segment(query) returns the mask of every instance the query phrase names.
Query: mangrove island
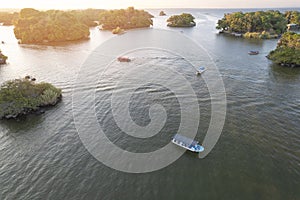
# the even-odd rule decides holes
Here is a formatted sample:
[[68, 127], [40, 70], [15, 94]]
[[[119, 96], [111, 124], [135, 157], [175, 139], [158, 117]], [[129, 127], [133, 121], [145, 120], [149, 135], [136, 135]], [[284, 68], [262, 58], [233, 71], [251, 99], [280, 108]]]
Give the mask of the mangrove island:
[[159, 16], [166, 16], [166, 13], [164, 11], [160, 11]]
[[[249, 12], [245, 13], [241, 12], [237, 12], [224, 14], [224, 17], [217, 22], [217, 29], [221, 30], [220, 33], [228, 33], [237, 36], [242, 36], [246, 38], [253, 38], [266, 39], [277, 38], [282, 33], [286, 32], [288, 22], [288, 18], [285, 14], [278, 11], [271, 10], [269, 11], [265, 11]], [[292, 16], [289, 17], [292, 18]]]
[[56, 105], [62, 98], [62, 94], [61, 89], [56, 88], [52, 84], [43, 82], [39, 83], [35, 83], [36, 79], [29, 76], [27, 76], [23, 78], [7, 81], [2, 84], [0, 88], [0, 119], [5, 118], [7, 119], [12, 118], [16, 118], [22, 115], [25, 115], [39, 110], [43, 107]]
[[195, 17], [188, 13], [184, 13], [180, 15], [174, 15], [168, 18], [167, 21], [168, 22], [167, 26], [172, 27], [191, 27], [196, 26], [196, 23], [194, 21]]
[[100, 18], [99, 23], [101, 26], [103, 30], [111, 30], [115, 29], [119, 27], [119, 29], [125, 29], [142, 28], [149, 27], [154, 24], [152, 20], [153, 16], [147, 12], [143, 10], [137, 10], [133, 8], [135, 7], [130, 7], [126, 9], [113, 10], [105, 11], [100, 14]]
[[288, 32], [284, 33], [279, 41], [275, 50], [271, 51], [267, 57], [275, 63], [280, 65], [285, 66], [293, 67], [300, 66], [300, 34], [295, 33], [291, 32]]
[[54, 42], [73, 41], [78, 40], [85, 39], [89, 38], [89, 27], [78, 20], [74, 14], [73, 16], [70, 12], [66, 12], [57, 10], [39, 11], [31, 8], [25, 8], [20, 11], [18, 20], [15, 23], [14, 33], [16, 38], [18, 39], [20, 43], [37, 43]]

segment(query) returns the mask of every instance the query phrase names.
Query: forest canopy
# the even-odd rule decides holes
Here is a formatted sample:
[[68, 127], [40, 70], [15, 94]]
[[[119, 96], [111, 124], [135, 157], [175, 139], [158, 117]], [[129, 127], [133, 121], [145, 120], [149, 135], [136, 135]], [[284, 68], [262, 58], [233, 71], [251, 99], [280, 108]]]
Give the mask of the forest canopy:
[[270, 52], [268, 56], [269, 59], [278, 64], [289, 66], [300, 66], [300, 34], [295, 33], [291, 32], [287, 32], [282, 35], [282, 36], [277, 45], [276, 49]]
[[286, 13], [285, 11], [285, 16], [288, 22], [288, 24], [295, 24], [300, 25], [300, 12], [298, 11], [287, 11]]
[[8, 12], [0, 12], [0, 23], [3, 23], [1, 24], [5, 26], [12, 25], [13, 25], [13, 22], [18, 19], [19, 15], [17, 12], [12, 13]]
[[30, 8], [25, 8], [20, 11], [19, 15], [19, 19], [15, 22], [15, 26], [14, 30], [15, 36], [21, 43], [34, 43], [51, 42], [72, 41], [76, 40], [85, 39], [89, 37], [89, 27], [80, 21], [75, 15], [68, 12], [56, 10], [40, 11]]
[[250, 33], [258, 33], [258, 36], [260, 36], [260, 33], [264, 32], [272, 35], [277, 34], [281, 34], [285, 32], [287, 27], [288, 20], [286, 16], [282, 13], [278, 11], [271, 10], [265, 11], [249, 12], [245, 13], [241, 12], [237, 12], [224, 14], [224, 17], [217, 22], [217, 29], [231, 33], [235, 32], [236, 33], [241, 33], [249, 36], [250, 37], [254, 35]]
[[106, 11], [101, 13], [99, 22], [102, 26], [102, 29], [106, 30], [110, 30], [114, 29], [118, 27], [122, 29], [126, 29], [139, 28], [148, 27], [154, 24], [152, 20], [153, 16], [147, 12], [143, 10], [138, 10], [133, 7], [128, 7], [127, 9], [111, 10]]
[[[90, 27], [97, 26], [98, 24], [99, 19], [99, 15], [104, 12], [106, 11], [102, 9], [86, 9], [84, 10], [73, 10], [69, 11], [69, 13], [75, 16], [79, 22], [80, 22]], [[66, 12], [68, 12], [67, 10]]]

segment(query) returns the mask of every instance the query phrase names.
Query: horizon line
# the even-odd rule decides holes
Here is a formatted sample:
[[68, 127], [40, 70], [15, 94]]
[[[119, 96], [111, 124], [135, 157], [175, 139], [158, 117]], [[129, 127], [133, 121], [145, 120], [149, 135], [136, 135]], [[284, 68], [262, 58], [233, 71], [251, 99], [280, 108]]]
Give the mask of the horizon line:
[[38, 8], [32, 7], [28, 6], [30, 7], [16, 8], [0, 8], [0, 11], [7, 10], [20, 10], [26, 8], [32, 8], [38, 10], [77, 10], [94, 9], [113, 10], [121, 9], [125, 9], [129, 7], [133, 7], [136, 9], [177, 9], [225, 9], [223, 10], [230, 9], [283, 9], [287, 8], [292, 9], [300, 9], [300, 5], [299, 7], [196, 7], [198, 8], [192, 7], [194, 8], [186, 7], [157, 7], [159, 8], [154, 7], [142, 8], [140, 7], [130, 6], [119, 8], [105, 8], [93, 7], [75, 8]]

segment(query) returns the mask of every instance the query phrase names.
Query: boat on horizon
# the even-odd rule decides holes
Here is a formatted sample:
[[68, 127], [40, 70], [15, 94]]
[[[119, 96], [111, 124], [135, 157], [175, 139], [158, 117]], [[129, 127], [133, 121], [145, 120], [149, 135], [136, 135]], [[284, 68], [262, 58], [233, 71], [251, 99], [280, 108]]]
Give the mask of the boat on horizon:
[[179, 134], [176, 134], [172, 139], [172, 143], [173, 143], [179, 146], [192, 152], [194, 152], [198, 153], [204, 151], [204, 147], [198, 144], [198, 141], [195, 141], [189, 138]]

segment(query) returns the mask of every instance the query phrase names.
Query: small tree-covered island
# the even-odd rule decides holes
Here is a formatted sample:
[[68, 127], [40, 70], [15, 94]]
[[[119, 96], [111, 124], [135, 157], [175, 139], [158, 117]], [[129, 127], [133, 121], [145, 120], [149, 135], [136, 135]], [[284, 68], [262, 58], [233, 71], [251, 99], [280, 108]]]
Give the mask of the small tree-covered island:
[[282, 13], [278, 11], [269, 10], [271, 11], [265, 11], [249, 12], [245, 13], [241, 12], [237, 12], [228, 14], [224, 14], [224, 17], [217, 22], [217, 29], [221, 30], [221, 33], [228, 33], [237, 36], [242, 36], [246, 38], [256, 38], [265, 39], [278, 38], [282, 33], [286, 32], [288, 23], [293, 23], [300, 24], [300, 16], [299, 12], [295, 11], [289, 11], [285, 13]]
[[183, 13], [180, 15], [174, 15], [168, 18], [167, 21], [168, 22], [167, 26], [172, 27], [191, 27], [196, 26], [196, 23], [194, 21], [195, 17], [188, 13]]
[[31, 78], [30, 76], [26, 76], [25, 78], [10, 80], [3, 83], [0, 88], [0, 119], [6, 118], [7, 119], [12, 118], [16, 118], [22, 115], [25, 115], [34, 112], [39, 111], [42, 107], [49, 106], [53, 106], [57, 104], [61, 100], [62, 96], [61, 89], [56, 88], [52, 84], [43, 82], [39, 83], [35, 83], [35, 78]]
[[54, 42], [73, 41], [78, 40], [85, 39], [89, 38], [89, 27], [76, 18], [77, 17], [69, 12], [60, 11], [56, 10], [40, 11], [30, 8], [25, 8], [20, 11], [18, 20], [15, 23], [14, 33], [16, 38], [18, 39], [20, 43], [37, 43]]
[[291, 32], [288, 32], [284, 33], [279, 41], [275, 50], [271, 51], [267, 57], [274, 62], [281, 65], [286, 66], [293, 67], [300, 66], [300, 34], [295, 33]]
[[137, 10], [133, 8], [135, 7], [128, 7], [127, 9], [111, 10], [106, 11], [101, 13], [100, 16], [99, 23], [101, 26], [103, 30], [110, 30], [119, 29], [114, 31], [117, 32], [120, 30], [124, 29], [143, 28], [149, 27], [154, 24], [152, 20], [153, 16], [147, 12], [143, 10]]
[[166, 13], [164, 11], [160, 11], [159, 16], [166, 16]]

